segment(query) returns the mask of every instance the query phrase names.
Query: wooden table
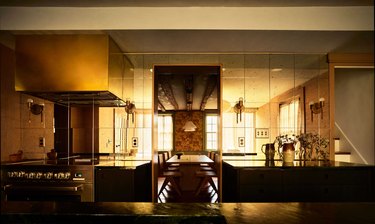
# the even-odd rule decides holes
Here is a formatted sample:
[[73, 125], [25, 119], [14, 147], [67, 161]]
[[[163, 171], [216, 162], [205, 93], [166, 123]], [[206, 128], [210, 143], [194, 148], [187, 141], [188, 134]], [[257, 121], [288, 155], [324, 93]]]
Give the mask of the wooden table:
[[180, 168], [179, 168], [182, 175], [180, 179], [180, 186], [182, 191], [195, 191], [197, 188], [199, 183], [199, 179], [195, 176], [195, 172], [200, 170], [200, 164], [211, 164], [215, 162], [205, 155], [182, 155], [179, 160], [177, 156], [178, 155], [175, 155], [165, 162], [168, 164], [180, 164]]

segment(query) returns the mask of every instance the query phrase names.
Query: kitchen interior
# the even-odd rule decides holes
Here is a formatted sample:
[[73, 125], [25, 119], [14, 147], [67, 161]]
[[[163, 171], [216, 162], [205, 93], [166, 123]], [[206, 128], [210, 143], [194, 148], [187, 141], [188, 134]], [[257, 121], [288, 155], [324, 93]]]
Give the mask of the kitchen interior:
[[[254, 203], [278, 203], [289, 202], [352, 203], [365, 202], [372, 205], [375, 198], [375, 170], [373, 102], [373, 54], [340, 54], [295, 52], [280, 53], [236, 52], [160, 53], [126, 52], [122, 38], [128, 39], [129, 31], [112, 30], [96, 32], [83, 31], [77, 32], [56, 31], [46, 34], [39, 31], [17, 31], [2, 33], [1, 52], [1, 140], [2, 204], [13, 210], [14, 203], [61, 202], [74, 202], [74, 208], [79, 208], [80, 203], [121, 202], [127, 207], [136, 207], [136, 202], [147, 202], [162, 212], [162, 202], [195, 203], [190, 219], [201, 210], [210, 214], [208, 208], [200, 208], [200, 203], [224, 204], [239, 203], [246, 207]], [[204, 200], [191, 201], [192, 196], [179, 197], [168, 191], [163, 191], [164, 200], [160, 200], [160, 178], [158, 174], [158, 154], [169, 150], [172, 155], [206, 155], [214, 151], [220, 160], [213, 182], [218, 189], [215, 195], [209, 187]], [[186, 129], [186, 123], [190, 120], [194, 125], [193, 131]], [[292, 154], [287, 153], [286, 144], [293, 145]], [[371, 37], [373, 31], [363, 34]], [[366, 53], [370, 50], [365, 43]]]

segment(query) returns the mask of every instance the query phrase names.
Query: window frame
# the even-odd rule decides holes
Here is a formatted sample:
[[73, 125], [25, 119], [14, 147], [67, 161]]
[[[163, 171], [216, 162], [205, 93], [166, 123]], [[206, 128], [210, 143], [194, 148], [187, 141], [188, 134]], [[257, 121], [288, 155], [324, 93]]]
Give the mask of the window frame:
[[[295, 97], [291, 99], [290, 99], [279, 104], [279, 108], [278, 127], [278, 131], [279, 135], [284, 135], [288, 134], [297, 135], [302, 131], [303, 126], [301, 108], [303, 102], [302, 102], [300, 97]], [[297, 113], [296, 112], [297, 116], [295, 117], [294, 118], [296, 125], [292, 128], [289, 127], [290, 121], [289, 122], [290, 112], [290, 108], [292, 104], [295, 104], [295, 102], [298, 102], [298, 106], [294, 109]], [[287, 106], [288, 108], [288, 122], [287, 120], [288, 126], [286, 127], [282, 126], [281, 123], [281, 117], [282, 119], [281, 112], [281, 108]], [[283, 130], [287, 129], [286, 130], [286, 131]], [[292, 132], [289, 131], [292, 130]]]
[[[174, 131], [175, 127], [174, 122], [175, 124], [174, 118], [174, 114], [172, 113], [159, 113], [158, 116], [158, 147], [158, 151], [169, 151], [174, 150]], [[159, 122], [159, 117], [167, 117], [167, 116], [169, 117], [170, 115], [171, 119], [171, 149], [159, 148], [159, 140], [160, 142], [159, 133], [160, 135], [159, 130], [160, 125]], [[165, 132], [162, 132], [164, 136]], [[164, 137], [163, 138], [163, 143], [164, 141]], [[164, 123], [164, 118], [163, 121]]]
[[[213, 112], [208, 112], [204, 114], [204, 141], [205, 151], [219, 151], [219, 124], [220, 114]], [[215, 149], [208, 149], [207, 145], [208, 143], [208, 139], [207, 122], [207, 117], [209, 116], [215, 116], [216, 118], [216, 128], [217, 126], [216, 132], [208, 132], [211, 133], [216, 133], [217, 143], [217, 148]]]

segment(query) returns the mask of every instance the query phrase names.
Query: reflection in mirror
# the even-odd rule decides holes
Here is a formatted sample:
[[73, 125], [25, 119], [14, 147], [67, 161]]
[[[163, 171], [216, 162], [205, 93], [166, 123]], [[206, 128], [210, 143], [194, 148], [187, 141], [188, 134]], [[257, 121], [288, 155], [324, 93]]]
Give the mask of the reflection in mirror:
[[[305, 118], [311, 117], [309, 106], [309, 101], [318, 102], [320, 98], [325, 98], [325, 104], [329, 103], [328, 94], [328, 70], [325, 55], [264, 54], [255, 55], [250, 54], [246, 55], [228, 55], [223, 58], [223, 94], [223, 152], [238, 152], [248, 154], [256, 153], [258, 158], [266, 158], [261, 151], [262, 144], [273, 144], [277, 136], [285, 135], [296, 136], [305, 133], [313, 133], [325, 137], [329, 137], [329, 114], [328, 107], [322, 107], [323, 118], [315, 116], [313, 121]], [[240, 97], [244, 99], [244, 117], [243, 121], [238, 122], [234, 108]], [[297, 143], [296, 148], [301, 148]]]
[[175, 152], [196, 153], [204, 153], [208, 150], [218, 150], [218, 129], [217, 129], [219, 117], [219, 92], [220, 66], [174, 66], [155, 66], [155, 88], [158, 90], [157, 99], [154, 99], [158, 108], [158, 151], [164, 151], [166, 150]]

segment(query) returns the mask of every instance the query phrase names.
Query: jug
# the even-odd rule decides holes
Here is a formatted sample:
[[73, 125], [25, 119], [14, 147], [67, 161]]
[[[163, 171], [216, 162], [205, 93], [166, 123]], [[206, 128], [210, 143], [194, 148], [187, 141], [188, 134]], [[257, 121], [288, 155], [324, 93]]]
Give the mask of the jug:
[[[273, 160], [274, 158], [275, 152], [275, 148], [273, 143], [266, 143], [268, 144], [263, 144], [261, 148], [261, 151], [265, 154], [266, 160]], [[265, 149], [262, 148], [265, 147]]]
[[294, 160], [295, 156], [295, 152], [294, 143], [284, 143], [279, 149], [279, 151], [281, 147], [282, 151], [283, 152], [278, 151], [279, 154], [283, 161], [283, 162], [288, 163], [292, 163]]

